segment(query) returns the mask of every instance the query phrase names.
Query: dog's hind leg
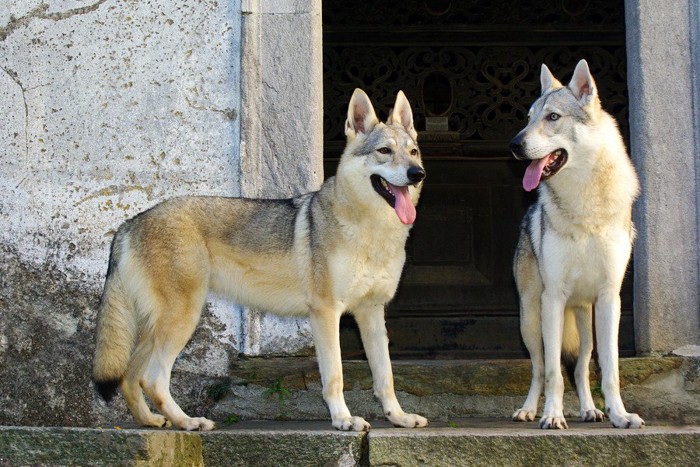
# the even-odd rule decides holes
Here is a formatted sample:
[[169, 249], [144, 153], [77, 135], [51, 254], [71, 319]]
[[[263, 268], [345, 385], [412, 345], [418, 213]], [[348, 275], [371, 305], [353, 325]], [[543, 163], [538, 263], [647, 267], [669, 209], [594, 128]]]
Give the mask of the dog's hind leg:
[[336, 429], [346, 431], [370, 431], [370, 424], [361, 417], [352, 416], [345, 402], [343, 392], [343, 377], [339, 330], [340, 318], [342, 311], [331, 306], [312, 307], [310, 314], [310, 320], [323, 388], [323, 396], [331, 415], [332, 424]]
[[595, 407], [590, 388], [590, 376], [589, 372], [591, 357], [594, 345], [593, 341], [592, 320], [592, 309], [591, 305], [577, 307], [575, 310], [575, 319], [578, 330], [580, 343], [579, 346], [579, 356], [574, 373], [577, 391], [580, 403], [580, 413], [583, 421], [588, 422], [602, 422], [605, 418], [604, 413]]
[[595, 305], [595, 322], [599, 362], [602, 374], [602, 389], [604, 394], [607, 416], [616, 428], [641, 428], [646, 423], [636, 414], [627, 412], [621, 399], [619, 386], [618, 347], [618, 335], [620, 316], [620, 301], [619, 294], [612, 292], [600, 294]]
[[380, 400], [385, 415], [390, 422], [396, 426], [410, 428], [427, 426], [429, 422], [426, 418], [416, 414], [405, 413], [401, 407], [395, 395], [393, 375], [388, 346], [388, 339], [384, 317], [384, 304], [374, 304], [357, 310], [354, 314], [360, 331], [363, 344], [371, 370], [373, 378], [375, 396]]
[[187, 343], [192, 335], [198, 323], [204, 303], [206, 289], [202, 287], [198, 293], [189, 295], [189, 300], [181, 296], [179, 300], [172, 298], [168, 301], [167, 312], [159, 313], [158, 319], [154, 324], [154, 349], [150, 355], [141, 381], [141, 385], [158, 410], [170, 420], [174, 426], [184, 430], [195, 430], [208, 431], [214, 429], [214, 422], [203, 417], [191, 418], [184, 412], [171, 396], [170, 389], [171, 370], [176, 358]]
[[147, 362], [153, 350], [153, 343], [151, 339], [142, 339], [137, 346], [131, 359], [125, 376], [122, 380], [120, 385], [123, 396], [136, 422], [142, 426], [165, 427], [170, 426], [170, 422], [164, 416], [152, 413], [145, 400], [140, 381], [144, 373]]

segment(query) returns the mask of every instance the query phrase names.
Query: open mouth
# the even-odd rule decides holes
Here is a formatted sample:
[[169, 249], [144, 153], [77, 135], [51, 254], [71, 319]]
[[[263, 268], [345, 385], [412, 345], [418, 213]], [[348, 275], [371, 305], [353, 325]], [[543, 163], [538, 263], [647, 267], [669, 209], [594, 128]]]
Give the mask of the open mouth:
[[392, 208], [395, 206], [396, 199], [389, 187], [389, 183], [382, 177], [378, 175], [374, 174], [370, 176], [371, 183], [374, 189], [379, 195], [383, 197]]
[[526, 170], [523, 180], [523, 186], [526, 191], [532, 191], [539, 185], [540, 181], [548, 179], [557, 173], [566, 163], [568, 159], [568, 154], [566, 150], [560, 148], [548, 154], [540, 159], [532, 161]]
[[558, 149], [545, 157], [547, 160], [542, 172], [542, 180], [546, 180], [558, 172], [565, 164], [568, 158], [568, 153], [563, 149]]
[[385, 179], [377, 174], [370, 175], [371, 184], [374, 189], [395, 211], [400, 221], [404, 224], [413, 224], [416, 217], [416, 211], [412, 201], [408, 190], [408, 186], [397, 186], [390, 183]]

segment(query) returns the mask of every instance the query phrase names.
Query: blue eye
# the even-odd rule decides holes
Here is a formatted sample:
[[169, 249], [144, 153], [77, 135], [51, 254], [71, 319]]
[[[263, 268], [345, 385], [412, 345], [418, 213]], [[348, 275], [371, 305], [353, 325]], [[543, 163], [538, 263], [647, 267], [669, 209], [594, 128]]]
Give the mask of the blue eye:
[[559, 119], [560, 117], [560, 115], [556, 113], [550, 113], [547, 117], [548, 120], [551, 121], [555, 121]]

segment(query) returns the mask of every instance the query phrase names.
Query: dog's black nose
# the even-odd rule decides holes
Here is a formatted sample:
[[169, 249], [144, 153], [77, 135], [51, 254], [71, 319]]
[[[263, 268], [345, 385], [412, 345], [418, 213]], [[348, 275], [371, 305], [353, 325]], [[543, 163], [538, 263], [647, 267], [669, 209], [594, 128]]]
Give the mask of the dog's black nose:
[[515, 157], [516, 159], [520, 159], [523, 158], [524, 150], [523, 145], [518, 142], [519, 141], [513, 140], [510, 144], [510, 149], [512, 153]]
[[516, 159], [523, 159], [525, 151], [524, 145], [525, 147], [523, 134], [524, 133], [520, 132], [513, 138], [510, 144], [510, 149], [512, 153]]
[[407, 176], [410, 181], [414, 183], [417, 183], [421, 181], [425, 178], [426, 174], [425, 170], [423, 168], [416, 166], [411, 166], [407, 171]]

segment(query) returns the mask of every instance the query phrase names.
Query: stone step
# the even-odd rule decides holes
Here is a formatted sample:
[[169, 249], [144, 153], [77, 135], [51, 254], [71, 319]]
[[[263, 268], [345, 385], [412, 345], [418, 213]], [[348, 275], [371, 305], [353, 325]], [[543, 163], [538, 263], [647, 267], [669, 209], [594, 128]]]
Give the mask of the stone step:
[[700, 455], [700, 426], [671, 426], [651, 422], [641, 430], [614, 429], [607, 423], [586, 423], [570, 420], [568, 430], [539, 430], [535, 422], [519, 423], [501, 419], [468, 418], [436, 423], [425, 429], [400, 429], [391, 427], [385, 422], [374, 422], [370, 433], [335, 432], [327, 421], [244, 421], [206, 433], [124, 428], [82, 428], [0, 427], [0, 466], [43, 465], [259, 466], [281, 466], [428, 465], [432, 466], [555, 465], [648, 465], [681, 466], [696, 465]]
[[[608, 423], [584, 423], [577, 421], [578, 406], [573, 388], [567, 385], [565, 409], [570, 430], [540, 431], [535, 423], [510, 423], [509, 415], [522, 404], [529, 385], [529, 362], [524, 360], [468, 361], [395, 361], [394, 368], [398, 397], [406, 410], [427, 416], [432, 424], [426, 429], [411, 430], [394, 428], [382, 419], [380, 404], [373, 398], [371, 377], [366, 361], [344, 361], [345, 397], [353, 413], [369, 419], [374, 427], [369, 434], [333, 431], [321, 396], [320, 379], [314, 359], [304, 358], [252, 359], [238, 361], [226, 378], [205, 382], [197, 375], [190, 375], [191, 381], [212, 386], [195, 386], [203, 405], [184, 408], [193, 415], [203, 415], [217, 420], [217, 430], [209, 433], [189, 433], [172, 430], [147, 430], [124, 424], [102, 422], [103, 428], [0, 427], [0, 467], [25, 465], [421, 465], [626, 465], [633, 461], [637, 465], [696, 465], [700, 454], [700, 355], [696, 346], [689, 352], [672, 356], [622, 359], [620, 363], [622, 394], [628, 410], [640, 413], [649, 425], [641, 430], [613, 430]], [[117, 402], [103, 409], [117, 417], [109, 420], [128, 420], [120, 397]], [[188, 375], [174, 375], [173, 381], [186, 386]], [[602, 395], [594, 389], [595, 401], [602, 406]], [[594, 371], [591, 387], [598, 386]]]
[[[489, 417], [508, 418], [524, 401], [530, 385], [530, 364], [528, 360], [471, 360], [467, 361], [394, 361], [393, 366], [397, 396], [405, 411], [422, 414], [434, 422], [445, 422], [462, 417]], [[323, 420], [329, 415], [322, 399], [320, 377], [315, 360], [310, 358], [242, 359], [232, 367], [228, 377], [208, 391], [218, 395], [210, 406], [193, 413], [221, 420], [229, 418], [258, 419]], [[678, 424], [700, 424], [700, 357], [667, 356], [661, 357], [627, 358], [619, 360], [622, 397], [629, 412], [638, 412], [642, 417]], [[371, 374], [366, 361], [347, 361], [343, 363], [346, 402], [352, 413], [370, 419], [382, 419], [381, 407], [373, 395]], [[579, 415], [579, 405], [575, 390], [566, 380], [565, 415], [570, 418]], [[591, 386], [596, 405], [601, 408], [604, 404], [596, 368], [592, 363]], [[174, 385], [178, 378], [176, 374], [173, 378]]]

